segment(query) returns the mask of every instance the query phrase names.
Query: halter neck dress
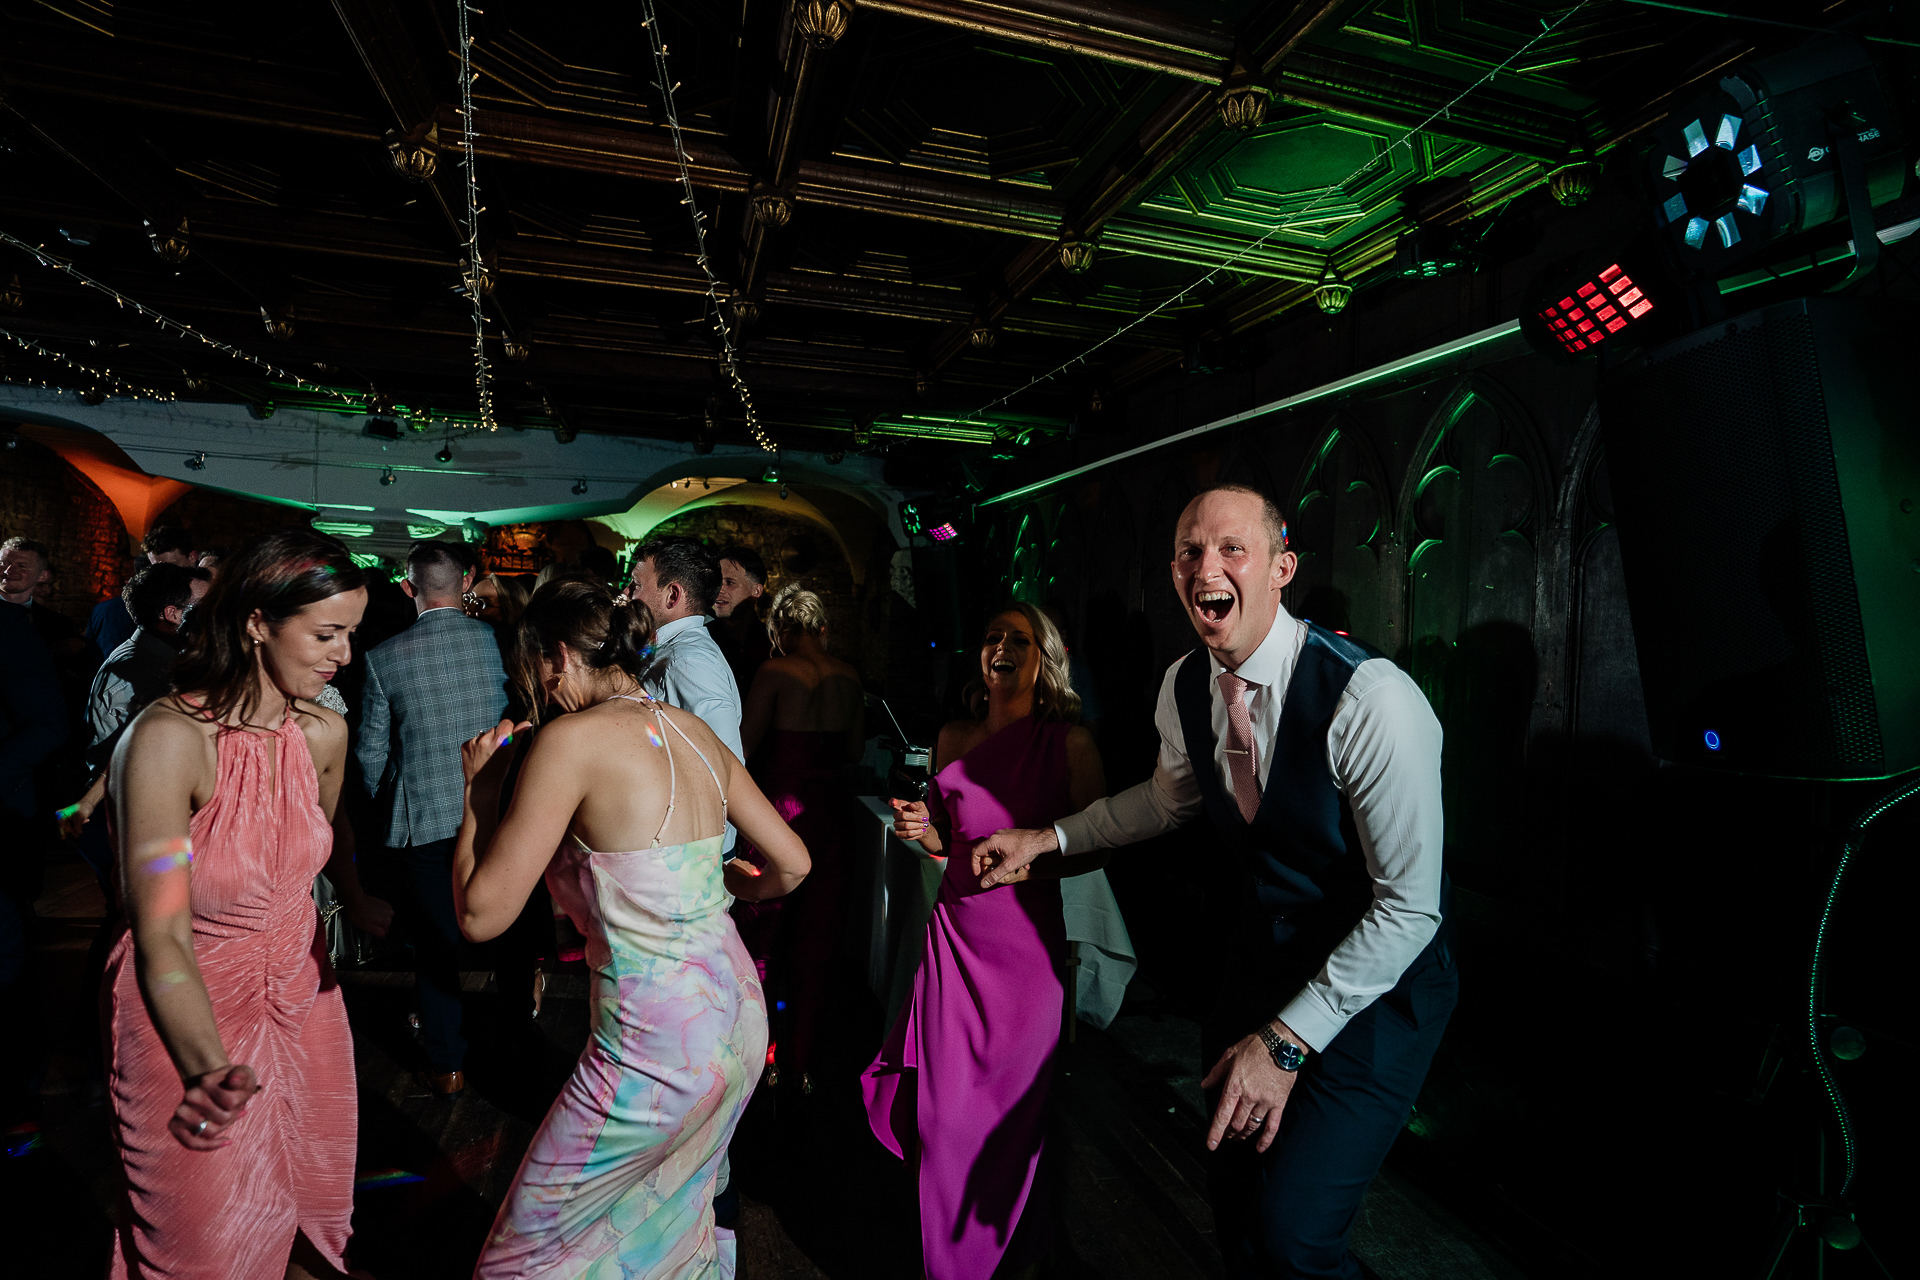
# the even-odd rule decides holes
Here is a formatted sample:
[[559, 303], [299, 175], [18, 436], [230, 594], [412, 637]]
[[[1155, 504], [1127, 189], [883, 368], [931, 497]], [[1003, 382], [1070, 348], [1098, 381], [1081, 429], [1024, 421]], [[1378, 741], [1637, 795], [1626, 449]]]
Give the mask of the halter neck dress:
[[[536, 1134], [499, 1213], [476, 1270], [476, 1280], [561, 1280], [578, 1276], [687, 1280], [734, 1275], [734, 1241], [715, 1227], [712, 1202], [719, 1164], [767, 1053], [768, 1025], [761, 985], [727, 912], [731, 900], [723, 881], [723, 834], [660, 848], [656, 831], [653, 848], [626, 852], [596, 852], [571, 835], [546, 870], [546, 886], [584, 938], [592, 982], [592, 1034], [575, 1070]], [[671, 740], [676, 735], [699, 756], [725, 801], [725, 790], [705, 756], [650, 698], [626, 697], [652, 709], [660, 732], [648, 731], [668, 753], [671, 782], [664, 832], [678, 785]]]
[[282, 1275], [298, 1230], [336, 1267], [350, 1235], [357, 1113], [352, 1047], [344, 1005], [329, 962], [311, 890], [331, 851], [332, 829], [319, 804], [318, 777], [304, 736], [291, 712], [273, 734], [221, 728], [216, 735], [217, 769], [213, 795], [190, 819], [193, 950], [229, 1061], [253, 1067], [262, 1086], [230, 1131], [230, 1144], [212, 1152], [188, 1151], [166, 1128], [182, 1096], [181, 1081], [147, 1011], [137, 980], [132, 933], [122, 933], [110, 954], [102, 993], [111, 1093], [125, 1182], [109, 1276], [191, 1277], [195, 1280], [251, 1280]]

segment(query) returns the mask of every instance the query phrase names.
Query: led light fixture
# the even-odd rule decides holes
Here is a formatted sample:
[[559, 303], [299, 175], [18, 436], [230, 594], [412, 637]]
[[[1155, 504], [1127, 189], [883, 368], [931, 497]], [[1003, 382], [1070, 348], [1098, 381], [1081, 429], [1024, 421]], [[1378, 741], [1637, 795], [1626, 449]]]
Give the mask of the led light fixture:
[[1610, 263], [1590, 279], [1579, 284], [1568, 293], [1538, 311], [1537, 318], [1545, 323], [1554, 340], [1568, 353], [1579, 354], [1621, 333], [1653, 311], [1656, 304], [1617, 263]]
[[1894, 112], [1864, 47], [1851, 39], [1827, 36], [1785, 54], [1744, 65], [1672, 113], [1653, 132], [1647, 170], [1658, 224], [1690, 270], [1712, 271], [1755, 252], [1769, 242], [1867, 211], [1897, 197], [1902, 190], [1904, 161]]
[[936, 541], [945, 542], [959, 538], [959, 531], [952, 522], [944, 522], [927, 529], [926, 534]]
[[1568, 359], [1585, 358], [1604, 350], [1643, 345], [1672, 337], [1675, 324], [1685, 327], [1693, 316], [1690, 300], [1665, 261], [1666, 255], [1650, 234], [1634, 242], [1552, 264], [1532, 281], [1521, 314], [1521, 328], [1530, 345], [1542, 353]]

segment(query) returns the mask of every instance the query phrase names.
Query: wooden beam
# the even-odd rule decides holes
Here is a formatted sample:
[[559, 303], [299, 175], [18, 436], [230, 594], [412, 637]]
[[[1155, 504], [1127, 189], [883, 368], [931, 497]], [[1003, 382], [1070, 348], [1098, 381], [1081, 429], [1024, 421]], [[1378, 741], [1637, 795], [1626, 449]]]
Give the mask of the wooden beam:
[[953, 27], [1209, 84], [1218, 84], [1229, 70], [1233, 44], [1232, 32], [1218, 25], [1198, 22], [1121, 0], [1016, 0], [859, 0], [858, 13], [882, 12]]

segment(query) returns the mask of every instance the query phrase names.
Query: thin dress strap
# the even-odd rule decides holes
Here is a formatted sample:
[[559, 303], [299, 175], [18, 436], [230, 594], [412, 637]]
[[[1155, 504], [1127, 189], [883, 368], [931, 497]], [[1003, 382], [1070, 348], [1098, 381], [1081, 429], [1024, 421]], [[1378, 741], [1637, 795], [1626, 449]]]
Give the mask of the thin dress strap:
[[[642, 695], [612, 695], [612, 697], [636, 702], [652, 709], [657, 722], [665, 729], [672, 729], [701, 760], [714, 782], [721, 799], [724, 823], [727, 811], [727, 799], [725, 789], [708, 758], [681, 728], [665, 715], [662, 705], [653, 697]], [[670, 774], [669, 799], [662, 822], [651, 843], [651, 847], [659, 848], [659, 838], [670, 821], [677, 793], [677, 773], [669, 738], [665, 732], [657, 734], [661, 746], [667, 751]]]

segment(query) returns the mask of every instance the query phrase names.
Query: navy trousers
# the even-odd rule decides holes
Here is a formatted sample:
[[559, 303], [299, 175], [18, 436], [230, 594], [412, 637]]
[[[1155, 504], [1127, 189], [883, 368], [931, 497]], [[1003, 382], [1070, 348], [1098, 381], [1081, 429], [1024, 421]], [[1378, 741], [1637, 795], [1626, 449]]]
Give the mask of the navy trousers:
[[451, 892], [451, 858], [456, 840], [446, 839], [394, 850], [405, 870], [417, 910], [410, 930], [414, 947], [421, 1030], [425, 1051], [432, 1070], [442, 1074], [462, 1069], [467, 1047], [463, 1033], [459, 958], [462, 944]]
[[[1442, 950], [1432, 947], [1409, 969], [1395, 989], [1353, 1018], [1326, 1048], [1303, 1065], [1283, 1113], [1280, 1135], [1264, 1155], [1255, 1152], [1255, 1140], [1225, 1140], [1209, 1158], [1209, 1188], [1227, 1276], [1234, 1280], [1359, 1280], [1361, 1273], [1348, 1248], [1348, 1236], [1361, 1199], [1409, 1114], [1458, 996], [1457, 969], [1441, 962]], [[1210, 1026], [1204, 1067], [1210, 1069], [1221, 1053], [1248, 1030]], [[1209, 1116], [1219, 1093], [1208, 1094]]]

